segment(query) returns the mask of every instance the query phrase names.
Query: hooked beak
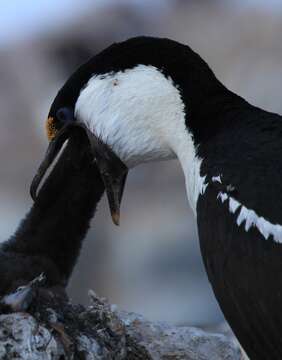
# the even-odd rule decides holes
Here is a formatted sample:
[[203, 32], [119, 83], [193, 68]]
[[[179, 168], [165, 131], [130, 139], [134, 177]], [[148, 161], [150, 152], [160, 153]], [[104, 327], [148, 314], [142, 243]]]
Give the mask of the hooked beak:
[[115, 225], [119, 225], [120, 221], [120, 206], [123, 194], [125, 184], [128, 172], [128, 168], [112, 150], [92, 133], [83, 125], [80, 125], [84, 130], [87, 136], [92, 150], [93, 156], [96, 162], [105, 186], [112, 219]]
[[128, 173], [128, 168], [111, 149], [84, 126], [86, 125], [76, 122], [64, 126], [50, 142], [43, 160], [39, 167], [37, 172], [32, 181], [30, 188], [30, 193], [33, 200], [35, 201], [37, 197], [37, 190], [44, 176], [58, 154], [66, 140], [70, 138], [75, 131], [83, 131], [88, 138], [93, 156], [93, 160], [97, 163], [106, 191], [112, 219], [115, 225], [119, 225], [120, 221], [120, 206], [127, 175]]

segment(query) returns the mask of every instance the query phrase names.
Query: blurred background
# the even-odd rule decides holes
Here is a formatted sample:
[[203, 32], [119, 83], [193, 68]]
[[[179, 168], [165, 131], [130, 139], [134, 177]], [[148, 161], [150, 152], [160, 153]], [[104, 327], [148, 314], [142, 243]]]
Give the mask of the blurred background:
[[[170, 38], [188, 44], [204, 58], [224, 84], [256, 105], [275, 112], [282, 112], [282, 1], [236, 0], [186, 0], [99, 0], [0, 0], [0, 237], [0, 241], [7, 239], [32, 204], [29, 194], [29, 184], [47, 147], [44, 124], [52, 100], [58, 90], [77, 66], [113, 42], [144, 34]], [[184, 324], [208, 327], [223, 323], [223, 318], [215, 300], [205, 274], [199, 250], [195, 221], [187, 202], [183, 175], [177, 161], [141, 166], [130, 173], [122, 207], [121, 227], [117, 228], [112, 225], [105, 199], [100, 205], [90, 231], [83, 245], [83, 249], [69, 287], [69, 293], [74, 301], [87, 304], [87, 290], [91, 288], [122, 308], [140, 313], [153, 320], [164, 320], [177, 324]]]

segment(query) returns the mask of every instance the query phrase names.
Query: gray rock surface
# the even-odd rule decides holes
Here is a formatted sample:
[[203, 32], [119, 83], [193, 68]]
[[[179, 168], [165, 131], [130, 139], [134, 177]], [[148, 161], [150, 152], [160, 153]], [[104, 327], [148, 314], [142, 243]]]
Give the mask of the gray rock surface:
[[61, 355], [64, 355], [64, 351], [61, 344], [56, 340], [48, 329], [38, 323], [31, 315], [20, 313], [16, 313], [14, 314], [0, 315], [0, 359], [23, 360], [59, 360]]
[[117, 310], [103, 299], [100, 299], [91, 291], [91, 306], [86, 309], [81, 306], [76, 306], [69, 303], [54, 303], [54, 308], [50, 309], [46, 304], [36, 306], [32, 308], [33, 315], [22, 313], [4, 314], [0, 316], [0, 360], [59, 360], [68, 359], [95, 360], [112, 359], [116, 360], [129, 359], [155, 360], [162, 359], [217, 360], [222, 359], [229, 360], [242, 360], [243, 356], [238, 346], [224, 335], [211, 334], [197, 328], [172, 326], [165, 323], [159, 323], [149, 322], [140, 315]]
[[206, 332], [198, 328], [181, 326], [174, 326], [161, 322], [151, 322], [147, 321], [141, 316], [134, 313], [118, 312], [119, 316], [125, 325], [127, 334], [146, 349], [150, 355], [151, 359], [157, 360], [162, 359], [212, 360], [225, 359], [223, 360], [243, 359], [242, 353], [238, 346], [224, 335], [220, 334], [214, 334]]

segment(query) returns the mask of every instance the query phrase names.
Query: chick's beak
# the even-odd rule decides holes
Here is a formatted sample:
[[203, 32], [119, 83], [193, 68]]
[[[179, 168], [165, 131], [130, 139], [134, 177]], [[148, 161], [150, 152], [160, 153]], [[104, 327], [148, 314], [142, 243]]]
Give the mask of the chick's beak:
[[112, 219], [115, 225], [119, 225], [120, 219], [120, 206], [127, 175], [128, 169], [124, 163], [119, 158], [110, 148], [84, 126], [86, 125], [76, 122], [64, 126], [61, 130], [57, 131], [54, 137], [52, 137], [43, 160], [39, 167], [37, 172], [31, 183], [30, 190], [31, 197], [35, 201], [37, 197], [37, 190], [44, 176], [58, 154], [66, 140], [71, 137], [73, 133], [79, 131], [84, 133], [88, 138], [93, 156], [93, 161], [96, 161], [98, 167], [105, 186]]

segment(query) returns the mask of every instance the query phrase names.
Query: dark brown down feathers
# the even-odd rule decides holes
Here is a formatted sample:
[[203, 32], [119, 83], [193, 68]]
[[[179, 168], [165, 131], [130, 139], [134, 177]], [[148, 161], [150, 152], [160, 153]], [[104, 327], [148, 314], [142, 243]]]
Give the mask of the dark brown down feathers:
[[104, 186], [101, 180], [98, 169], [94, 163], [84, 138], [78, 135], [70, 139], [61, 157], [40, 191], [37, 200], [13, 236], [1, 245], [0, 254], [0, 296], [22, 284], [26, 284], [40, 274], [44, 273], [46, 277], [46, 286], [66, 285], [78, 258], [82, 243], [97, 205], [104, 191]]

